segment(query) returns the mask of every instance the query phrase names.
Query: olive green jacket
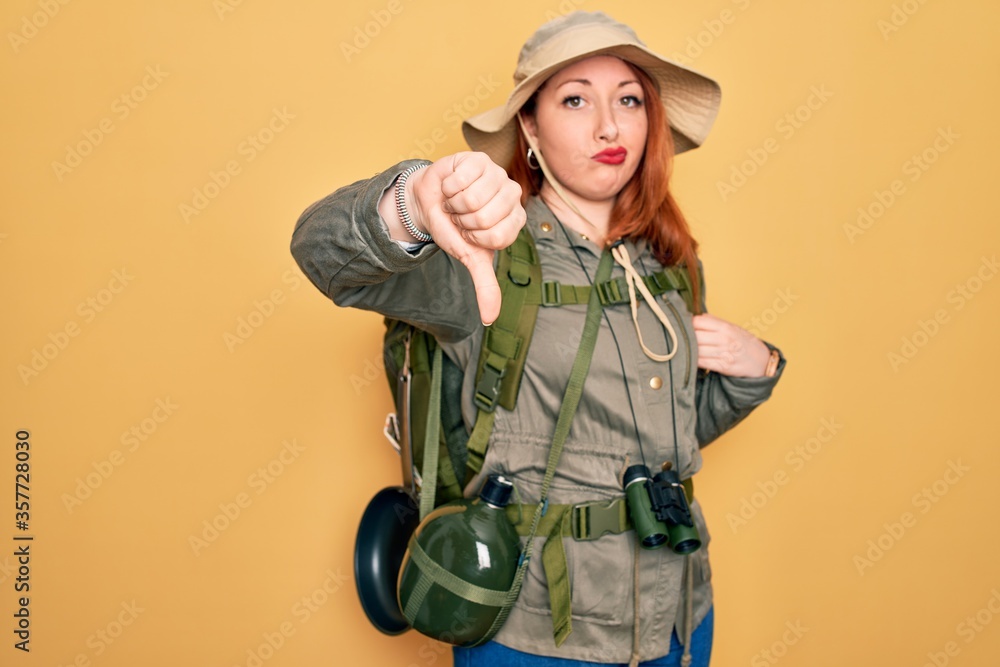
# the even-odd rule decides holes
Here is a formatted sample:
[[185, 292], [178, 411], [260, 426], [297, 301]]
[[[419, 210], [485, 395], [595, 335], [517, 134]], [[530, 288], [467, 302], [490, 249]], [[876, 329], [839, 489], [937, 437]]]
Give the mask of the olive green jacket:
[[[650, 360], [640, 349], [628, 305], [606, 307], [585, 388], [550, 491], [550, 503], [569, 504], [622, 497], [621, 476], [625, 465], [645, 461], [653, 470], [671, 460], [683, 479], [694, 475], [702, 465], [700, 449], [740, 421], [769, 397], [784, 368], [783, 358], [775, 378], [736, 378], [698, 371], [696, 342], [690, 313], [676, 291], [660, 297], [678, 335], [679, 352], [669, 364]], [[448, 355], [465, 371], [463, 415], [469, 428], [475, 422], [474, 379], [483, 329], [471, 280], [465, 268], [431, 243], [410, 252], [391, 239], [376, 207], [382, 194], [412, 161], [406, 161], [372, 178], [346, 186], [308, 208], [297, 222], [291, 252], [312, 282], [339, 305], [367, 309], [414, 324], [436, 335]], [[554, 644], [545, 576], [540, 556], [531, 560], [520, 597], [495, 641], [525, 652], [596, 662], [628, 662], [633, 644], [635, 536], [633, 531], [589, 541], [564, 538], [571, 583], [573, 633], [559, 649]], [[498, 409], [482, 474], [466, 488], [467, 495], [479, 487], [486, 473], [501, 472], [513, 479], [524, 503], [537, 502], [556, 417], [581, 335], [586, 305], [540, 308], [515, 410]], [[639, 552], [639, 623], [641, 660], [650, 660], [668, 653], [672, 628], [683, 638], [684, 609], [682, 583], [687, 558], [663, 549]], [[545, 279], [573, 285], [588, 285], [596, 272], [601, 249], [574, 231], [563, 228], [539, 198], [527, 202], [527, 225], [535, 239]], [[696, 627], [712, 605], [708, 546], [709, 536], [697, 499], [691, 506], [704, 546], [689, 558], [694, 577], [693, 615]], [[663, 328], [646, 307], [640, 305], [640, 323], [647, 346], [664, 353], [668, 344]], [[626, 242], [635, 267], [645, 275], [661, 268], [643, 243]], [[540, 554], [544, 538], [538, 537], [535, 554]], [[617, 265], [612, 276], [625, 275]]]

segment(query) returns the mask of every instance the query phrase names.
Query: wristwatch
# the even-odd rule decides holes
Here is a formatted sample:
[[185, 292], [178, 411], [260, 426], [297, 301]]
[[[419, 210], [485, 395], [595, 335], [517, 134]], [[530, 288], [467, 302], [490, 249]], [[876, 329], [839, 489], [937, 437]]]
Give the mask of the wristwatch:
[[764, 373], [764, 377], [771, 377], [775, 376], [780, 360], [780, 356], [777, 350], [771, 349], [769, 359]]

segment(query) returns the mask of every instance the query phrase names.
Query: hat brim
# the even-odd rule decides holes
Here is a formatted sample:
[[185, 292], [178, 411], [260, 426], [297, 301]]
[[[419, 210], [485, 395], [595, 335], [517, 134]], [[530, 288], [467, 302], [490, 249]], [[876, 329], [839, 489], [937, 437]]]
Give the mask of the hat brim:
[[515, 115], [545, 81], [556, 72], [573, 63], [596, 55], [612, 55], [638, 66], [651, 76], [658, 87], [672, 132], [676, 154], [695, 148], [704, 142], [717, 116], [721, 100], [721, 89], [716, 81], [636, 44], [615, 44], [578, 53], [564, 53], [551, 65], [538, 70], [517, 85], [504, 104], [463, 121], [463, 135], [472, 150], [484, 152], [496, 163], [506, 168], [510, 165], [515, 150], [517, 133]]

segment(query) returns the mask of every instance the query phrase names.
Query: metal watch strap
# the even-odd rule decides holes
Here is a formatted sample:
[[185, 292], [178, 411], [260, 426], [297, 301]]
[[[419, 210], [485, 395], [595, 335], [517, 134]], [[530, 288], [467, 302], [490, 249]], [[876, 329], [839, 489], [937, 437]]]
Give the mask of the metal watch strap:
[[432, 242], [433, 239], [431, 235], [418, 229], [413, 222], [406, 207], [405, 198], [405, 185], [406, 181], [410, 175], [418, 170], [427, 166], [426, 164], [418, 164], [410, 167], [403, 171], [397, 179], [395, 187], [395, 196], [396, 210], [403, 225], [407, 232], [419, 242], [424, 243]]

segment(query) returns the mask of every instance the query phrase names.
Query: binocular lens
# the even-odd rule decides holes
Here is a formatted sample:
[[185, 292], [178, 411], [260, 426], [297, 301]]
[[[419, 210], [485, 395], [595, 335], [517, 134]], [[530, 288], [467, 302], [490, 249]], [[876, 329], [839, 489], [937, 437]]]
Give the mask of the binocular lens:
[[654, 549], [662, 546], [667, 543], [667, 536], [661, 533], [654, 533], [642, 538], [641, 547], [648, 549]]
[[697, 528], [693, 525], [686, 497], [675, 472], [664, 471], [652, 479], [647, 465], [638, 464], [628, 467], [624, 476], [628, 510], [642, 547], [648, 549], [655, 549], [669, 544], [674, 552], [682, 555], [692, 553], [701, 547], [701, 543]]
[[629, 468], [626, 472], [625, 478], [627, 502], [630, 514], [642, 547], [649, 549], [658, 548], [668, 543], [667, 527], [664, 522], [658, 520], [652, 509], [651, 498], [647, 488], [650, 481], [648, 468], [643, 465], [637, 465]]
[[700, 548], [701, 544], [696, 528], [680, 525], [672, 526], [668, 529], [672, 550], [676, 553], [682, 555], [695, 552]]

